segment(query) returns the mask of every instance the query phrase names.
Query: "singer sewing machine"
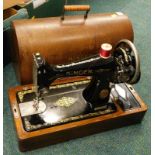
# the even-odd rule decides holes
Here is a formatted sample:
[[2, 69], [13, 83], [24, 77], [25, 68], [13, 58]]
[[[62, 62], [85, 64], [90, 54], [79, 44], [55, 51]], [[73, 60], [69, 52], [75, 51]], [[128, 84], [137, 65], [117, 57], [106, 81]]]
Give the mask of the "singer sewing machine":
[[113, 50], [110, 44], [103, 44], [99, 54], [68, 64], [53, 65], [47, 63], [43, 56], [38, 53], [34, 53], [33, 58], [34, 63], [33, 68], [33, 85], [21, 86], [15, 88], [11, 88], [9, 91], [10, 102], [14, 117], [20, 148], [22, 151], [29, 150], [47, 145], [52, 144], [102, 131], [120, 127], [131, 124], [137, 123], [141, 121], [147, 109], [147, 107], [131, 85], [138, 82], [140, 78], [140, 62], [138, 53], [133, 43], [128, 40], [121, 40]]

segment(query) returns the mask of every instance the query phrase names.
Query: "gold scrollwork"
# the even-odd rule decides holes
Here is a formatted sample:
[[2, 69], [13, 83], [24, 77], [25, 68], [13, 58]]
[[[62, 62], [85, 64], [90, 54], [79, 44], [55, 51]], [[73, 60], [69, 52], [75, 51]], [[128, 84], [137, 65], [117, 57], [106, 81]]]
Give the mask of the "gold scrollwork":
[[74, 104], [76, 99], [75, 99], [71, 97], [64, 97], [60, 98], [60, 99], [56, 101], [56, 105], [58, 106], [65, 107], [69, 107]]
[[19, 98], [20, 102], [23, 102], [24, 95], [27, 94], [34, 92], [34, 90], [32, 89], [28, 89], [30, 90], [24, 90], [17, 93]]

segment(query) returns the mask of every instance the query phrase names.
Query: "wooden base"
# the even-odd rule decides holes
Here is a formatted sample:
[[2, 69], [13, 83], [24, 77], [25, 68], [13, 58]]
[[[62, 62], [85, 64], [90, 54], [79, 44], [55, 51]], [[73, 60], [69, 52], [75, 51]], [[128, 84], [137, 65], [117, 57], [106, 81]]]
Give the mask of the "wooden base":
[[[9, 98], [12, 111], [17, 134], [18, 141], [19, 143], [19, 147], [21, 151], [26, 151], [38, 148], [49, 145], [54, 144], [72, 139], [81, 137], [108, 130], [125, 126], [132, 124], [141, 122], [146, 111], [147, 111], [147, 107], [145, 104], [132, 87], [130, 85], [130, 90], [139, 103], [141, 107], [139, 108], [132, 109], [127, 111], [123, 111], [121, 107], [117, 104], [115, 103], [117, 107], [117, 111], [111, 114], [103, 115], [74, 122], [72, 122], [65, 124], [55, 126], [30, 132], [26, 132], [23, 127], [23, 125], [21, 117], [17, 100], [16, 96], [16, 92], [19, 91], [23, 90], [25, 87], [32, 88], [32, 85], [27, 85], [25, 86], [18, 86], [14, 88], [10, 88], [9, 91]], [[59, 83], [63, 83], [63, 81], [59, 81]]]

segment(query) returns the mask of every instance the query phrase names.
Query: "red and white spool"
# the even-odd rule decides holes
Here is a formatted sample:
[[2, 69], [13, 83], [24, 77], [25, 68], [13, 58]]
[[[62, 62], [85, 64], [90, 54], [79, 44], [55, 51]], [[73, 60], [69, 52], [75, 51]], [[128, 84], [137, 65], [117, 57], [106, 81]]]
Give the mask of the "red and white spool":
[[100, 56], [105, 59], [109, 58], [111, 56], [112, 46], [111, 44], [107, 43], [103, 43], [102, 45], [101, 43], [101, 48], [99, 52]]

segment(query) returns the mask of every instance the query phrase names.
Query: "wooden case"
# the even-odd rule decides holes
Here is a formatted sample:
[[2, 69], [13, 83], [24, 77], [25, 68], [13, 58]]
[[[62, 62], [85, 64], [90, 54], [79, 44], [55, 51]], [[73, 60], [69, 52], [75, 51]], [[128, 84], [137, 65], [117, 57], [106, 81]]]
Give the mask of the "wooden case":
[[[18, 86], [14, 88], [10, 88], [9, 91], [9, 96], [10, 104], [13, 115], [18, 140], [19, 144], [19, 147], [21, 151], [26, 151], [57, 143], [80, 137], [87, 136], [91, 134], [92, 134], [105, 131], [111, 129], [122, 127], [128, 125], [141, 122], [145, 113], [147, 109], [147, 107], [143, 101], [136, 92], [131, 85], [127, 85], [130, 90], [140, 105], [140, 108], [137, 108], [126, 111], [123, 111], [121, 107], [116, 103], [115, 104], [117, 108], [117, 111], [111, 114], [102, 115], [91, 118], [89, 118], [82, 120], [68, 123], [51, 127], [29, 132], [25, 131], [22, 121], [20, 113], [16, 95], [17, 92], [22, 90], [26, 87], [28, 88], [32, 88], [32, 85], [27, 85], [25, 86]], [[68, 82], [76, 80], [73, 77], [72, 79], [65, 80], [67, 79], [60, 81], [56, 81], [55, 84], [65, 83]]]
[[115, 12], [113, 13], [95, 14], [91, 14], [86, 18], [83, 17], [83, 15], [65, 16], [63, 21], [60, 17], [43, 18], [33, 19], [17, 20], [13, 22], [13, 29], [14, 47], [13, 60], [17, 76], [19, 81], [23, 84], [28, 84], [32, 83], [32, 54], [36, 52], [40, 52], [42, 56], [46, 59], [49, 64], [62, 64], [71, 62], [97, 53], [100, 48], [101, 44], [106, 42], [110, 43], [114, 46], [122, 39], [127, 39], [133, 41], [133, 32], [132, 25], [130, 21], [127, 16], [120, 12]]

